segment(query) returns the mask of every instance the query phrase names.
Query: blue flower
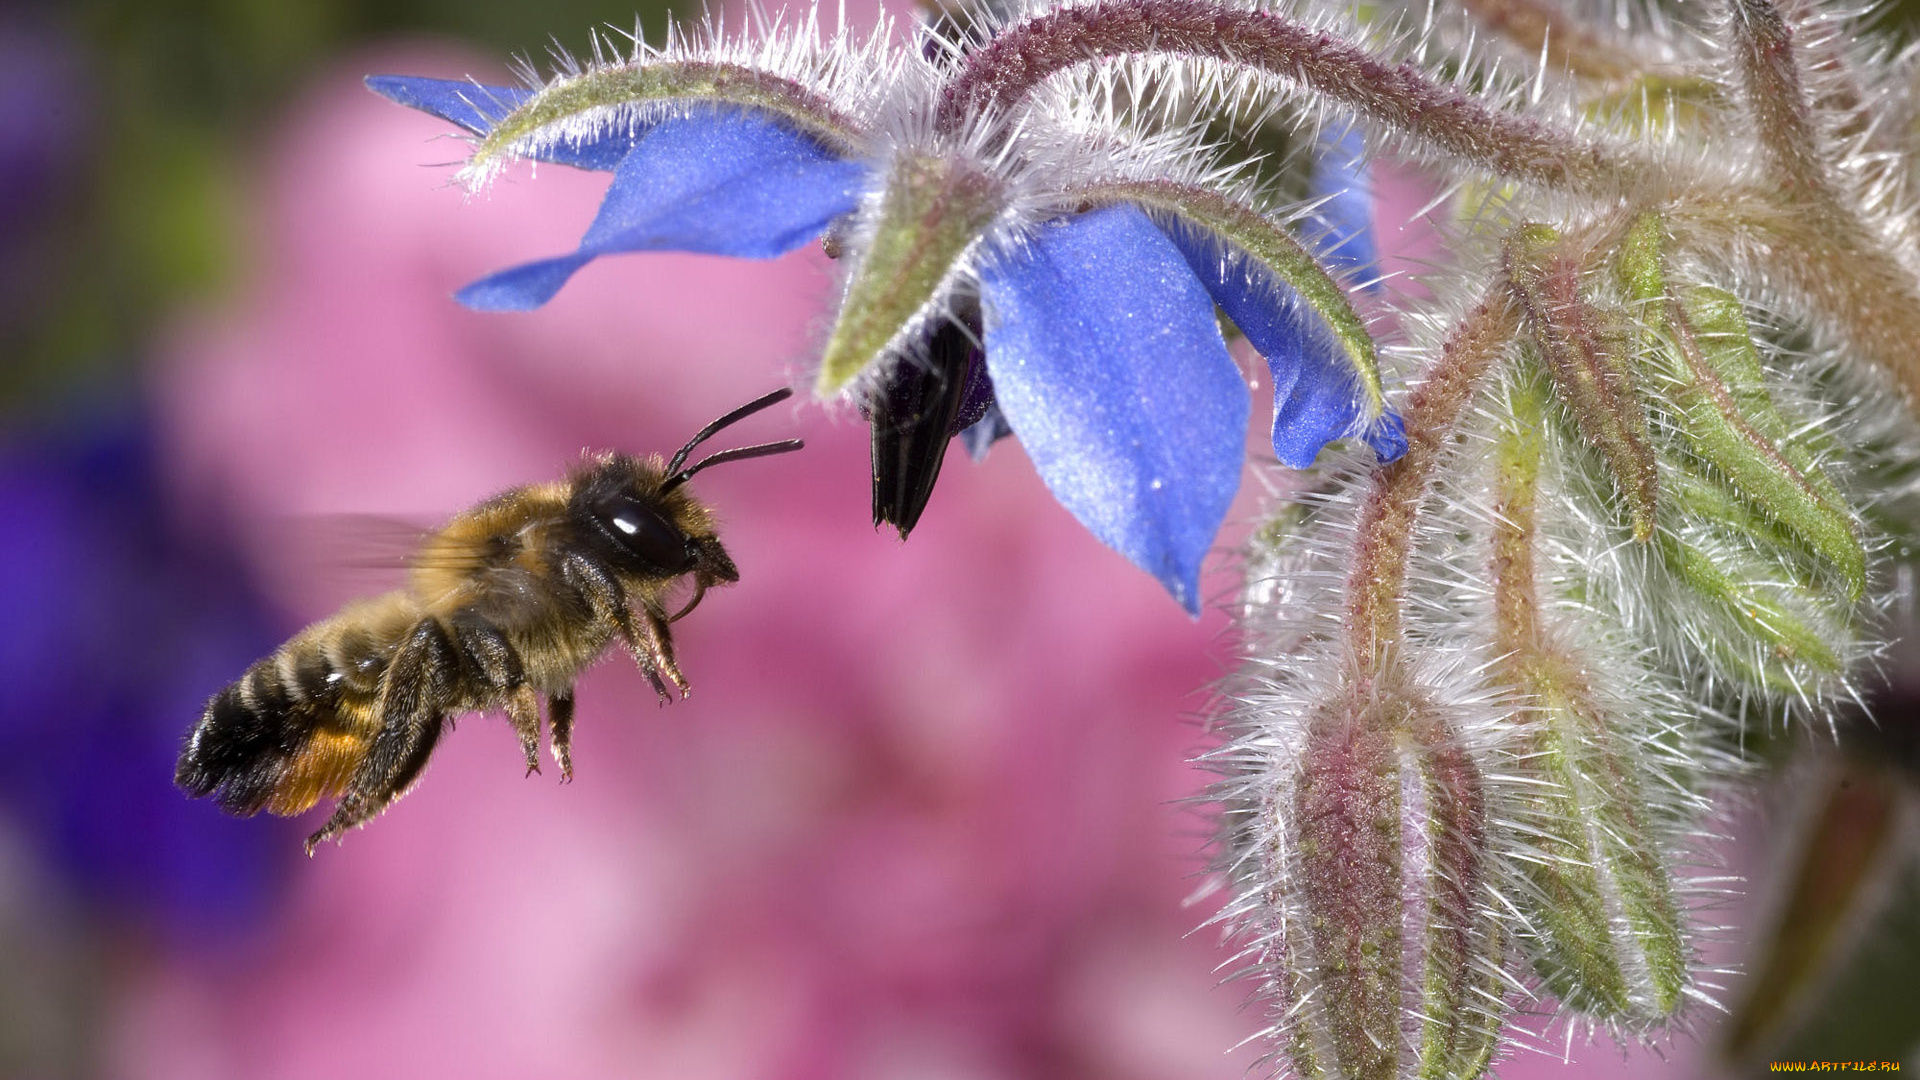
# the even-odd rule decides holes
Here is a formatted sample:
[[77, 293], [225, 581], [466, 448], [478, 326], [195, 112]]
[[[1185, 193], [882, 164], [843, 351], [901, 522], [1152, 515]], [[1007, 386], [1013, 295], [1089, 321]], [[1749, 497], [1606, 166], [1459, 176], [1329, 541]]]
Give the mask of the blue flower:
[[[526, 156], [615, 174], [601, 208], [576, 251], [503, 270], [460, 290], [458, 300], [480, 310], [525, 310], [545, 304], [571, 276], [600, 255], [657, 249], [771, 259], [817, 238], [836, 220], [853, 216], [855, 227], [835, 230], [867, 246], [848, 255], [854, 278], [830, 354], [847, 326], [868, 317], [853, 308], [874, 291], [906, 294], [906, 310], [850, 333], [859, 370], [928, 339], [956, 292], [977, 296], [995, 411], [1022, 443], [1054, 496], [1096, 536], [1158, 579], [1192, 613], [1200, 608], [1199, 569], [1239, 485], [1250, 400], [1245, 379], [1227, 351], [1215, 312], [1217, 304], [1267, 359], [1275, 392], [1274, 449], [1282, 463], [1305, 468], [1331, 440], [1360, 435], [1384, 462], [1406, 448], [1397, 417], [1382, 413], [1369, 339], [1324, 270], [1302, 253], [1289, 281], [1248, 236], [1268, 237], [1277, 229], [1242, 206], [1190, 185], [1165, 198], [1153, 178], [1062, 189], [1035, 213], [1030, 190], [1020, 211], [984, 169], [887, 144], [864, 154], [840, 151], [772, 111], [680, 99], [672, 110], [633, 111], [524, 146]], [[441, 80], [382, 76], [368, 79], [372, 89], [483, 136], [534, 100], [535, 92]], [[921, 232], [890, 246], [874, 239], [885, 228]], [[1330, 305], [1347, 313], [1346, 332], [1325, 322]], [[1300, 288], [1301, 273], [1327, 283], [1319, 292]], [[925, 247], [946, 253], [933, 261], [912, 262]], [[913, 275], [931, 266], [931, 285]]]

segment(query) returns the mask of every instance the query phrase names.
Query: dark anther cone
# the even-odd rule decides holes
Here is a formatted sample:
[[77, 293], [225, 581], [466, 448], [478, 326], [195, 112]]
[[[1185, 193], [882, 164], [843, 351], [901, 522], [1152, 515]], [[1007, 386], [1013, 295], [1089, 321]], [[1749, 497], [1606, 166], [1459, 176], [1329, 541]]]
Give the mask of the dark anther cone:
[[931, 335], [923, 356], [900, 360], [882, 379], [869, 400], [873, 486], [873, 520], [875, 525], [892, 524], [904, 540], [919, 520], [939, 475], [949, 438], [984, 415], [992, 393], [978, 345], [978, 332], [959, 321], [946, 321]]

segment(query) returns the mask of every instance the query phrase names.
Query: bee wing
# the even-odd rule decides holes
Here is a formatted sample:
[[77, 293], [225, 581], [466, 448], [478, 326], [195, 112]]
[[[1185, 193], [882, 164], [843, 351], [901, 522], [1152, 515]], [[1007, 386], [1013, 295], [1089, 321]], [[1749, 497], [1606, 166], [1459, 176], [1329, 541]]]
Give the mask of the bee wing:
[[288, 517], [268, 527], [266, 540], [277, 554], [276, 562], [320, 583], [316, 595], [329, 597], [382, 592], [402, 586], [409, 566], [433, 528], [416, 521], [370, 514], [323, 514]]
[[334, 565], [365, 569], [390, 569], [404, 567], [434, 530], [432, 525], [410, 519], [368, 514], [332, 514], [314, 518], [312, 535], [316, 554], [327, 559]]
[[374, 515], [330, 514], [289, 521], [280, 528], [277, 541], [293, 564], [357, 576], [363, 593], [375, 578], [382, 590], [399, 586], [409, 568], [436, 569], [460, 574], [484, 567], [487, 551], [460, 543], [428, 544], [440, 529], [409, 520]]

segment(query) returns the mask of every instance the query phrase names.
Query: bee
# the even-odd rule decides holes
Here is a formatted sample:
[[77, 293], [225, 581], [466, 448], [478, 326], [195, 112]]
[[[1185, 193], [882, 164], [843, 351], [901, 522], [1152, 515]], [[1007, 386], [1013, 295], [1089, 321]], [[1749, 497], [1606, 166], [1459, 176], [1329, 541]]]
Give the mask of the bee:
[[[738, 570], [717, 536], [714, 513], [684, 487], [691, 476], [712, 465], [799, 450], [798, 438], [720, 451], [688, 467], [693, 450], [722, 429], [791, 396], [784, 388], [743, 405], [703, 428], [667, 461], [609, 453], [590, 457], [565, 480], [510, 489], [464, 512], [425, 538], [412, 559], [405, 588], [350, 604], [332, 617], [309, 626], [216, 695], [188, 735], [176, 769], [176, 784], [195, 797], [214, 795], [222, 809], [238, 815], [303, 813], [323, 797], [341, 797], [329, 820], [305, 841], [306, 852], [369, 821], [412, 788], [453, 716], [484, 710], [504, 713], [519, 736], [529, 775], [539, 770], [540, 698], [545, 696], [550, 750], [563, 780], [571, 780], [575, 681], [617, 640], [664, 703], [690, 689], [675, 658], [670, 625], [693, 610], [710, 587], [739, 581]], [[690, 578], [693, 592], [683, 608], [669, 616], [666, 594]]]

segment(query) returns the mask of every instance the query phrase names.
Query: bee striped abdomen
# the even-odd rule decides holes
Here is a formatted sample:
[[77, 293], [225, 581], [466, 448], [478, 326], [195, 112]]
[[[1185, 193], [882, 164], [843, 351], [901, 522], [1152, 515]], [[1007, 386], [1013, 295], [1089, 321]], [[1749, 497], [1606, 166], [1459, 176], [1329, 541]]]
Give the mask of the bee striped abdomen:
[[374, 711], [379, 686], [395, 642], [394, 628], [416, 616], [414, 606], [397, 593], [366, 606], [349, 618], [337, 617], [312, 626], [216, 695], [191, 733], [176, 771], [176, 783], [196, 796], [215, 795], [223, 809], [242, 816], [267, 811], [284, 817], [304, 812], [320, 799], [344, 792], [378, 729]]
[[218, 801], [224, 809], [237, 814], [255, 814], [271, 796], [274, 780], [286, 755], [285, 740], [287, 727], [282, 716], [264, 712], [248, 701], [243, 687], [259, 664], [243, 680], [227, 686], [210, 701], [199, 723], [194, 728], [176, 769], [176, 784], [198, 797], [218, 792]]

